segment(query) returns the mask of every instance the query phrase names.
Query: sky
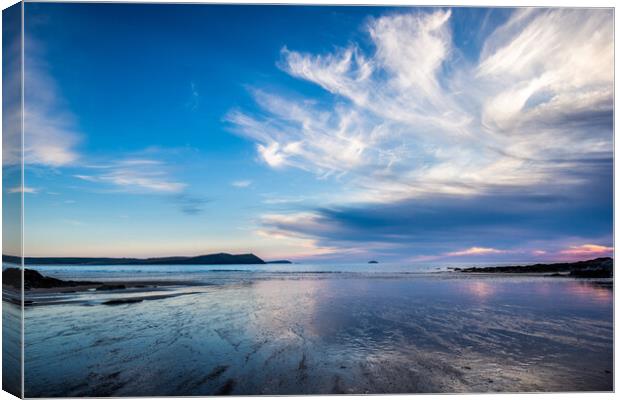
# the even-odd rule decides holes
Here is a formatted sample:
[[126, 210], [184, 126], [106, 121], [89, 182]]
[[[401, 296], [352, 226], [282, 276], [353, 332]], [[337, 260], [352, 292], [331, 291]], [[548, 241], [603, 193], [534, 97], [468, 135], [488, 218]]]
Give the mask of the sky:
[[[25, 251], [27, 256], [149, 256], [194, 255], [218, 252], [253, 253], [266, 260], [286, 258], [298, 261], [489, 262], [571, 260], [610, 256], [613, 251], [613, 10], [605, 9], [422, 8], [26, 3], [25, 54]], [[10, 148], [4, 150], [4, 167], [16, 162]], [[4, 191], [18, 195], [23, 189], [7, 187]]]

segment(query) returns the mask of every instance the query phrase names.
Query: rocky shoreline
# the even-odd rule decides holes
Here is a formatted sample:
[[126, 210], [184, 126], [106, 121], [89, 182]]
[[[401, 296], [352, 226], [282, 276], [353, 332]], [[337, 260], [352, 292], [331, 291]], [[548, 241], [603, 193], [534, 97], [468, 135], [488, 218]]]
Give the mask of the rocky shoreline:
[[100, 304], [111, 306], [136, 303], [152, 300], [157, 300], [198, 293], [178, 288], [186, 288], [190, 286], [190, 282], [180, 281], [119, 281], [107, 282], [64, 280], [43, 275], [35, 270], [24, 268], [24, 298], [21, 289], [22, 285], [20, 269], [12, 267], [4, 270], [2, 275], [3, 279], [3, 300], [15, 304], [29, 306], [66, 303], [80, 301], [73, 299], [67, 299], [66, 294], [81, 294], [90, 292], [102, 295]]
[[[29, 290], [35, 288], [45, 289], [58, 288], [68, 288], [82, 286], [95, 287], [104, 285], [101, 282], [62, 280], [52, 277], [44, 276], [35, 270], [25, 268], [23, 272], [23, 284], [24, 290]], [[3, 285], [11, 287], [15, 289], [21, 289], [22, 285], [22, 276], [20, 268], [8, 268], [2, 271], [2, 277]]]
[[569, 263], [537, 264], [521, 266], [505, 266], [483, 267], [454, 268], [454, 272], [469, 273], [493, 273], [516, 274], [522, 274], [526, 273], [533, 274], [544, 274], [550, 276], [566, 276], [580, 278], [613, 278], [613, 259], [608, 257]]

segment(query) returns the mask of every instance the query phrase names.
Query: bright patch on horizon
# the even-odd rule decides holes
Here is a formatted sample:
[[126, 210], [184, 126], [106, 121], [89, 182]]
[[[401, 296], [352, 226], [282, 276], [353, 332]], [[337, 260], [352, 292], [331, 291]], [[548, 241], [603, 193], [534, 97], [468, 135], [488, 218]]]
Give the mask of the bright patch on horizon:
[[499, 254], [504, 253], [506, 251], [492, 248], [480, 247], [472, 247], [467, 249], [459, 251], [452, 252], [445, 254], [448, 256], [465, 256], [478, 255]]

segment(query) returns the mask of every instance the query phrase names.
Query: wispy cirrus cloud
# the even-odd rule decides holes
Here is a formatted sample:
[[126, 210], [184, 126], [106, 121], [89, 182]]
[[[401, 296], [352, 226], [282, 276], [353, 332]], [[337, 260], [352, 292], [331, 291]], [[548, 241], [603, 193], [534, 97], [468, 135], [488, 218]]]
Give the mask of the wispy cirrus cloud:
[[12, 187], [7, 189], [8, 193], [14, 194], [18, 193], [22, 193], [37, 194], [39, 191], [39, 189], [31, 187], [25, 186], [15, 186], [17, 187]]
[[241, 188], [246, 188], [252, 185], [253, 182], [250, 180], [240, 180], [231, 182], [232, 187]]
[[172, 180], [166, 170], [166, 165], [161, 161], [149, 159], [127, 159], [108, 164], [104, 164], [88, 167], [96, 173], [88, 174], [76, 174], [75, 177], [84, 181], [108, 184], [128, 192], [141, 192], [178, 193], [184, 190], [187, 185], [183, 183]]
[[585, 159], [610, 158], [612, 121], [613, 37], [612, 14], [607, 10], [517, 9], [508, 22], [487, 37], [477, 64], [465, 62], [453, 44], [450, 24], [451, 12], [444, 10], [387, 15], [370, 21], [365, 29], [375, 49], [365, 51], [355, 44], [328, 54], [316, 55], [283, 49], [279, 66], [290, 75], [318, 85], [332, 95], [330, 102], [253, 89], [253, 95], [262, 112], [256, 114], [233, 109], [226, 117], [236, 132], [256, 142], [257, 153], [266, 164], [275, 168], [292, 167], [312, 172], [321, 177], [345, 177], [347, 182], [358, 189], [355, 198], [365, 201], [388, 201], [438, 193], [478, 194], [499, 186], [511, 187], [540, 185], [551, 180], [577, 185], [583, 178], [568, 173]]
[[164, 196], [184, 214], [194, 216], [204, 212], [206, 205], [212, 200], [204, 196], [193, 193], [187, 184], [175, 178], [174, 170], [168, 161], [152, 158], [146, 158], [169, 152], [174, 154], [178, 152], [157, 148], [149, 148], [130, 155], [123, 159], [111, 162], [105, 160], [83, 166], [84, 173], [74, 175], [74, 177], [83, 181], [97, 184], [95, 190], [100, 190], [102, 186], [106, 191], [131, 194], [143, 194]]

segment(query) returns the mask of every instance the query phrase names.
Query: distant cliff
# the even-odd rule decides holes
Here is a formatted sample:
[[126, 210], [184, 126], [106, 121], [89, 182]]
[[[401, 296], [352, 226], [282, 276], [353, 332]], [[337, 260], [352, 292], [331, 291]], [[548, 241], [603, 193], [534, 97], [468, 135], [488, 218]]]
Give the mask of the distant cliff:
[[[215, 265], [238, 264], [265, 264], [265, 261], [253, 254], [240, 254], [236, 255], [225, 253], [212, 254], [189, 257], [184, 256], [172, 257], [148, 258], [99, 258], [77, 257], [25, 257], [25, 265], [168, 265], [172, 264], [179, 265]], [[3, 261], [16, 264], [20, 263], [20, 258], [8, 255], [3, 255]]]

